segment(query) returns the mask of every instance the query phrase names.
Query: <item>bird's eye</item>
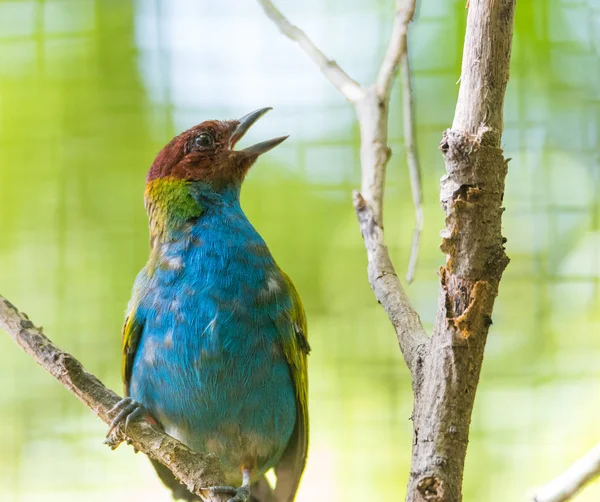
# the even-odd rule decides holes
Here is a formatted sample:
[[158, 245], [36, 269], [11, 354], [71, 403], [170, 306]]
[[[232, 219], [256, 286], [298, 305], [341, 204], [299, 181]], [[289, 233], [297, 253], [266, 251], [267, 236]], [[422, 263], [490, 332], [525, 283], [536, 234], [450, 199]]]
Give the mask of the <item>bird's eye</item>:
[[206, 133], [202, 133], [195, 137], [193, 143], [195, 148], [202, 149], [208, 148], [214, 145], [214, 141], [213, 137], [210, 134]]

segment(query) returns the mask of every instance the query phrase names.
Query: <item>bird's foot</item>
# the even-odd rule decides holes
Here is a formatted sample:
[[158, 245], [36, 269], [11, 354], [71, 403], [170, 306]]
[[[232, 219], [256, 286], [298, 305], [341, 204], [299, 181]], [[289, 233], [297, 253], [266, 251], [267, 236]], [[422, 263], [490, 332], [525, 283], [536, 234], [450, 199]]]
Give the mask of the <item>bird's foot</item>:
[[124, 430], [126, 431], [131, 422], [145, 415], [148, 415], [146, 408], [140, 403], [129, 397], [125, 397], [118, 402], [109, 412], [109, 414], [117, 414], [115, 418], [111, 421], [110, 427], [106, 436], [108, 438], [118, 425], [119, 426], [124, 420]]
[[236, 488], [232, 486], [213, 486], [208, 489], [214, 494], [228, 494], [234, 496], [226, 502], [248, 502], [250, 499], [250, 487], [247, 485], [243, 485], [242, 487]]

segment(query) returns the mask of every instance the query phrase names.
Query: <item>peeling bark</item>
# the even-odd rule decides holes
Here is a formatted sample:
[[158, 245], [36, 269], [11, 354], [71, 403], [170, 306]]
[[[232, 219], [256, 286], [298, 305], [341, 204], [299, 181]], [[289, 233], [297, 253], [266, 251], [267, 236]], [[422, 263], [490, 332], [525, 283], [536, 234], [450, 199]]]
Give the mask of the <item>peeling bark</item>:
[[505, 241], [501, 233], [502, 204], [507, 167], [500, 145], [503, 127], [502, 108], [508, 76], [515, 0], [480, 0], [471, 2], [467, 26], [460, 91], [453, 128], [444, 133], [440, 148], [444, 157], [447, 173], [441, 180], [440, 201], [446, 217], [442, 238], [441, 250], [446, 254], [446, 264], [441, 269], [436, 323], [415, 396], [413, 454], [407, 502], [458, 502], [462, 500], [462, 483], [471, 417], [489, 327], [492, 323], [492, 312], [502, 274], [509, 261], [504, 250]]

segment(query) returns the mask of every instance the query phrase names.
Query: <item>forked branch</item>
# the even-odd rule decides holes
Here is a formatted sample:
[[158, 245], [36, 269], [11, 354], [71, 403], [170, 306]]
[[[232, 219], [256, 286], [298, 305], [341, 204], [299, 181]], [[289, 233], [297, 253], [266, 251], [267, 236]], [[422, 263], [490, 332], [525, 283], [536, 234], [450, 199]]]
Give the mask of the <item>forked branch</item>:
[[[412, 418], [414, 430], [413, 453], [407, 498], [408, 502], [459, 502], [462, 498], [462, 480], [471, 417], [491, 315], [501, 276], [508, 262], [501, 233], [502, 204], [507, 166], [500, 145], [503, 128], [502, 111], [509, 70], [515, 0], [473, 0], [469, 9], [464, 49], [461, 86], [452, 129], [445, 132], [441, 146], [448, 174], [441, 181], [441, 199], [446, 218], [442, 246], [447, 264], [441, 269], [438, 309], [433, 338], [427, 339], [418, 316], [403, 290], [390, 258], [383, 231], [383, 204], [386, 168], [389, 160], [388, 133], [389, 98], [394, 76], [401, 61], [408, 78], [407, 30], [415, 8], [415, 0], [397, 1], [393, 30], [376, 82], [363, 88], [363, 96], [354, 102], [361, 135], [361, 191], [354, 194], [354, 204], [367, 251], [369, 282], [378, 301], [382, 304], [395, 328], [405, 360], [412, 373], [415, 404]], [[415, 149], [410, 82], [406, 77], [403, 84], [406, 141], [417, 217], [417, 233], [422, 225], [420, 178]], [[285, 25], [279, 12], [276, 23]], [[264, 5], [273, 5], [267, 0], [258, 0]]]
[[[428, 340], [419, 318], [403, 288], [395, 270], [385, 241], [383, 227], [383, 205], [386, 170], [391, 153], [388, 143], [388, 124], [390, 93], [395, 74], [403, 58], [408, 62], [407, 45], [408, 25], [415, 11], [415, 0], [397, 0], [391, 37], [376, 82], [369, 86], [360, 86], [334, 62], [328, 59], [300, 29], [290, 23], [270, 0], [258, 0], [266, 13], [285, 35], [298, 43], [339, 91], [354, 105], [361, 133], [361, 190], [354, 193], [354, 205], [367, 252], [369, 282], [376, 297], [386, 311], [395, 329], [401, 350], [408, 366], [413, 371], [419, 359], [418, 355], [426, 345]], [[412, 153], [409, 162], [411, 169], [418, 169], [414, 140], [406, 149]], [[409, 114], [407, 121], [412, 125], [412, 108], [404, 112]], [[418, 193], [413, 199], [421, 201], [419, 181], [416, 189]], [[412, 127], [406, 136], [409, 140], [414, 137]], [[418, 174], [410, 180], [421, 180]], [[422, 214], [419, 203], [417, 214]]]
[[[317, 65], [321, 71], [343, 96], [355, 106], [361, 130], [362, 197], [373, 212], [376, 223], [383, 231], [382, 218], [383, 197], [386, 167], [390, 157], [387, 136], [390, 94], [395, 76], [401, 61], [405, 61], [404, 71], [409, 72], [407, 45], [408, 26], [415, 12], [416, 0], [397, 0], [393, 26], [390, 40], [375, 83], [370, 86], [362, 86], [355, 81], [334, 61], [329, 59], [302, 30], [291, 23], [274, 5], [270, 0], [258, 0], [266, 14], [287, 37], [297, 42], [305, 52]], [[422, 226], [422, 221], [420, 169], [414, 139], [414, 121], [412, 113], [412, 93], [409, 76], [405, 76], [403, 89], [404, 101], [405, 129], [408, 123], [409, 130], [405, 135], [408, 162], [417, 221], [414, 234], [407, 276], [409, 283], [413, 277], [416, 264], [419, 237]], [[387, 261], [391, 264], [386, 246], [383, 251], [387, 256]], [[394, 288], [402, 287], [398, 280]], [[407, 303], [406, 310], [413, 310]], [[373, 290], [373, 280], [369, 279]], [[382, 298], [378, 296], [380, 303]]]

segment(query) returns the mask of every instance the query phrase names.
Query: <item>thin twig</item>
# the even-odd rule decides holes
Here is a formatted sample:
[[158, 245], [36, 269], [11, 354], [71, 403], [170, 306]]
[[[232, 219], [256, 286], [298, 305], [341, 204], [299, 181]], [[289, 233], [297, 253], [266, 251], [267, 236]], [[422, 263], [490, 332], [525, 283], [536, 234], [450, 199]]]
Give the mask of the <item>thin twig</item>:
[[[29, 319], [4, 297], [0, 296], [0, 328], [4, 329], [22, 349], [107, 424], [111, 423], [112, 418], [110, 410], [120, 401], [120, 397], [101, 383], [95, 376], [91, 374], [70, 354], [62, 350], [51, 342]], [[114, 450], [123, 440], [132, 444], [135, 449], [162, 463], [192, 492], [198, 495], [206, 502], [224, 502], [229, 497], [214, 494], [202, 487], [218, 486], [224, 484], [224, 478], [218, 458], [214, 455], [197, 453], [144, 420], [136, 420], [130, 424], [125, 435], [120, 425], [105, 442]]]
[[566, 502], [576, 495], [583, 487], [593, 479], [600, 475], [600, 442], [585, 455], [574, 463], [563, 473], [539, 489], [533, 498], [533, 502]]
[[361, 98], [363, 93], [360, 85], [349, 76], [335, 61], [328, 58], [312, 41], [305, 32], [289, 22], [285, 16], [276, 8], [270, 0], [258, 0], [266, 14], [279, 28], [283, 34], [300, 45], [305, 52], [317, 65], [321, 71], [347, 100], [351, 102], [356, 102]]
[[416, 141], [414, 113], [414, 105], [411, 81], [411, 74], [409, 54], [406, 49], [401, 59], [401, 73], [403, 104], [404, 130], [404, 141], [408, 164], [413, 202], [415, 210], [415, 216], [416, 222], [412, 241], [410, 257], [406, 277], [406, 282], [411, 283], [414, 277], [417, 262], [420, 237], [421, 232], [423, 228], [423, 204], [421, 172]]
[[377, 77], [376, 87], [378, 95], [383, 98], [389, 95], [394, 77], [400, 63], [402, 57], [407, 51], [407, 40], [408, 26], [413, 17], [416, 6], [416, 0], [396, 0], [396, 9], [393, 27], [386, 53], [382, 62], [379, 73]]

